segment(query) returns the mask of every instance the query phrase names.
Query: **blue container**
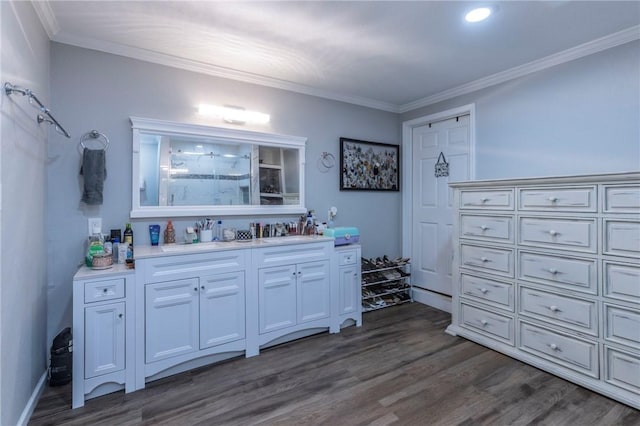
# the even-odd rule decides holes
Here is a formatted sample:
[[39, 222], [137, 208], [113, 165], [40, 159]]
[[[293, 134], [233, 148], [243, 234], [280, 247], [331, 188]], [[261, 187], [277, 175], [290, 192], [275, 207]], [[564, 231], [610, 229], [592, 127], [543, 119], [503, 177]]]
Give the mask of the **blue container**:
[[149, 225], [149, 229], [151, 244], [152, 246], [156, 246], [159, 244], [160, 226], [160, 225], [155, 224], [153, 225]]
[[334, 245], [336, 246], [350, 244], [359, 242], [359, 231], [357, 227], [337, 227], [335, 228], [328, 228], [323, 231], [323, 236], [331, 237], [334, 238]]

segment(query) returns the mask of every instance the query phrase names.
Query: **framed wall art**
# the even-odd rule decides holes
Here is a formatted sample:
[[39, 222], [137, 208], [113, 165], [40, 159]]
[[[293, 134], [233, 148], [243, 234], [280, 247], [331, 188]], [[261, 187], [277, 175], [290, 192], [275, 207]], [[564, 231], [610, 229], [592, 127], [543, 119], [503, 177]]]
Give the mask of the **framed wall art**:
[[344, 138], [340, 138], [340, 190], [395, 191], [399, 191], [399, 146], [395, 145]]

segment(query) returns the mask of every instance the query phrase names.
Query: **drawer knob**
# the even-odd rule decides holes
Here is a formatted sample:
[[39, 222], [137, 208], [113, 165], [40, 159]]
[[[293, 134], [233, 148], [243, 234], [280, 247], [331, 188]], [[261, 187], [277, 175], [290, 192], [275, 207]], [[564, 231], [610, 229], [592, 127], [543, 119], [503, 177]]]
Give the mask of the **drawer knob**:
[[483, 203], [485, 203], [489, 201], [489, 198], [482, 198], [481, 201]]
[[552, 305], [548, 308], [553, 312], [560, 312], [560, 310], [557, 306], [553, 305]]
[[489, 259], [485, 257], [481, 257], [481, 261], [484, 262], [488, 262], [489, 260]]
[[558, 351], [559, 349], [559, 347], [554, 343], [553, 343], [549, 345], [549, 348], [555, 351]]
[[554, 197], [552, 196], [548, 198], [549, 201], [553, 203], [557, 201], [557, 197]]
[[481, 293], [486, 294], [488, 291], [489, 290], [485, 288], [481, 288], [480, 291]]
[[119, 318], [123, 318], [123, 314], [121, 312], [118, 316]]
[[205, 290], [205, 286], [203, 284], [201, 287], [201, 290]]
[[480, 228], [482, 231], [485, 231], [489, 229], [488, 226], [484, 225], [481, 225]]
[[550, 268], [549, 270], [548, 268], [548, 272], [554, 275], [556, 275], [558, 272], [559, 271], [553, 268]]
[[106, 288], [105, 289], [104, 287], [103, 292], [105, 295], [108, 291], [108, 289]]
[[554, 230], [550, 230], [549, 233], [552, 236], [557, 236], [558, 234], [558, 232]]
[[197, 287], [196, 287], [194, 287], [194, 291], [196, 291], [197, 293], [198, 289]]
[[483, 320], [480, 321], [483, 326], [486, 326], [488, 323], [488, 321], [483, 319]]

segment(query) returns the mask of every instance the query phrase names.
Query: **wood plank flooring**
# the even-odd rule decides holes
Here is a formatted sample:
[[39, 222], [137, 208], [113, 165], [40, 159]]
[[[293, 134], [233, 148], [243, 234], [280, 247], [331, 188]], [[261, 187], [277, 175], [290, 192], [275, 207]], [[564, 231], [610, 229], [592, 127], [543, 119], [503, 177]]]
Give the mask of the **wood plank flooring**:
[[126, 395], [123, 391], [87, 401], [84, 407], [71, 411], [71, 386], [46, 388], [31, 419], [32, 425], [399, 425], [640, 425], [640, 412], [634, 409], [461, 338], [449, 336], [443, 332], [450, 321], [450, 314], [416, 303], [365, 313], [362, 328], [350, 327], [337, 334], [324, 333], [262, 351], [258, 357], [238, 358], [149, 383], [146, 389]]

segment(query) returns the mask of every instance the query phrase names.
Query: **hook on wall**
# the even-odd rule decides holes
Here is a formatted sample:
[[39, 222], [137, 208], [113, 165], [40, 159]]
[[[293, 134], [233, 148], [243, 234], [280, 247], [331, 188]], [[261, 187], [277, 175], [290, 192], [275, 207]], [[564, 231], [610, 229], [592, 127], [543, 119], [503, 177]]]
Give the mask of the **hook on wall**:
[[336, 163], [335, 157], [334, 155], [330, 153], [325, 151], [326, 152], [322, 152], [318, 160], [318, 167], [321, 172], [324, 173], [328, 172], [329, 170], [335, 166], [335, 161]]

